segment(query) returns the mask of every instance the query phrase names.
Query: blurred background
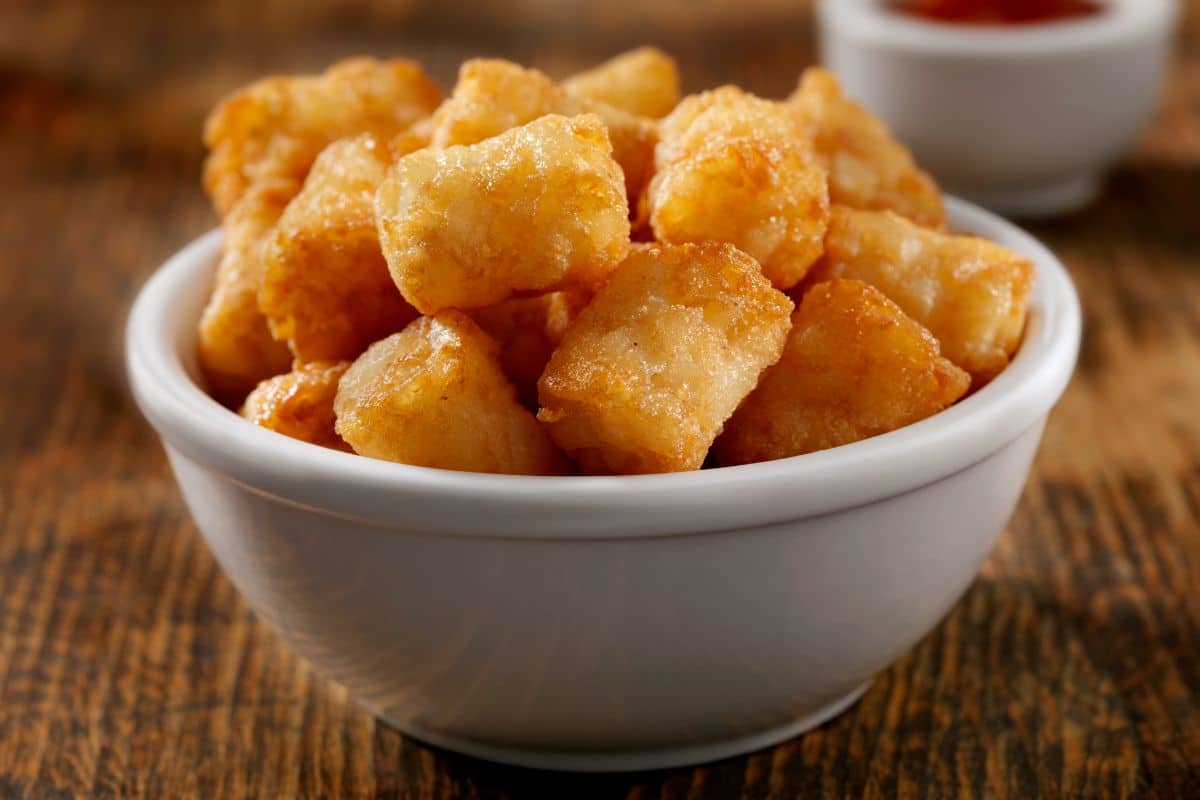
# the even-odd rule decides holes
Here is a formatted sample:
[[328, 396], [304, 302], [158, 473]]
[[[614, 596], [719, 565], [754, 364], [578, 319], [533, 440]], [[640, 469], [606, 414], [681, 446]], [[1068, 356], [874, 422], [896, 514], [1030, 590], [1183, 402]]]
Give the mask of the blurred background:
[[657, 2], [561, 0], [438, 2], [434, 0], [356, 0], [312, 2], [293, 0], [186, 2], [43, 2], [6, 0], [0, 32], [0, 87], [4, 94], [5, 162], [34, 170], [70, 153], [59, 169], [196, 167], [201, 156], [199, 133], [204, 114], [221, 95], [268, 72], [318, 71], [339, 58], [357, 54], [415, 57], [448, 91], [461, 60], [480, 55], [502, 56], [537, 66], [558, 77], [641, 43], [655, 43], [679, 59], [688, 90], [733, 81], [765, 94], [783, 94], [792, 88], [802, 67], [812, 61], [811, 4], [806, 0], [661, 0]]

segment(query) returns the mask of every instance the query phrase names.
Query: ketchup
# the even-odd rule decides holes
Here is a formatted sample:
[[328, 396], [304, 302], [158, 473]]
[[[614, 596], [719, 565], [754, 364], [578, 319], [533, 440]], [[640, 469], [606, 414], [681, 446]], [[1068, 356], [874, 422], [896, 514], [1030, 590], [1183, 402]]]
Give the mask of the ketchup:
[[1096, 0], [888, 0], [889, 8], [904, 14], [938, 22], [971, 25], [1024, 25], [1057, 22], [1095, 16], [1104, 12], [1107, 7]]

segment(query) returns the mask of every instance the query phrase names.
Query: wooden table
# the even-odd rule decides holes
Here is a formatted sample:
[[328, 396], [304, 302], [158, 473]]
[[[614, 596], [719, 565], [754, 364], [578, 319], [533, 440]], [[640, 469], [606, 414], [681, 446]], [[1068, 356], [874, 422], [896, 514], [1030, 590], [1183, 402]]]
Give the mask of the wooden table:
[[503, 54], [562, 73], [630, 45], [653, 39], [678, 54], [692, 89], [732, 79], [770, 96], [784, 93], [811, 56], [811, 23], [806, 4], [774, 0], [603, 4], [523, 0], [516, 16], [499, 0], [460, 4], [360, 0], [328, 5], [53, 3], [14, 0], [0, 10], [0, 612], [0, 797], [667, 797], [674, 798], [891, 797], [1200, 798], [1200, 2], [1192, 0], [1164, 111], [1094, 209], [1034, 230], [1065, 258], [1083, 294], [1087, 332], [1078, 375], [1053, 418], [1025, 498], [982, 575], [946, 622], [883, 675], [855, 709], [811, 734], [766, 752], [693, 770], [597, 778], [549, 775], [497, 767], [425, 748], [384, 727], [303, 663], [251, 615], [214, 563], [183, 508], [157, 442], [132, 405], [124, 384], [120, 340], [124, 314], [136, 288], [166, 255], [216, 222], [198, 185], [202, 114], [220, 93], [264, 71], [310, 69], [351, 52], [404, 53], [420, 58], [447, 85], [460, 58], [482, 52]]

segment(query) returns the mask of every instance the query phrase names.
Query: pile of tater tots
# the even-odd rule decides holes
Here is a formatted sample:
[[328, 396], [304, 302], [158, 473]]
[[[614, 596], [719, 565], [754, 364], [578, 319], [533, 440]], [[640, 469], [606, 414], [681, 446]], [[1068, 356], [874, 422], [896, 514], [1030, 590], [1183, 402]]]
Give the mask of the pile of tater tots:
[[766, 461], [835, 447], [900, 428], [940, 412], [1003, 371], [1020, 343], [1035, 269], [1026, 258], [993, 243], [948, 232], [940, 190], [880, 121], [843, 96], [833, 75], [810, 68], [787, 100], [765, 100], [732, 85], [683, 97], [675, 61], [656, 49], [640, 48], [561, 81], [501, 59], [466, 61], [448, 98], [414, 61], [358, 59], [338, 63], [319, 76], [267, 77], [224, 99], [207, 120], [205, 184], [224, 223], [223, 253], [197, 338], [199, 362], [211, 396], [259, 425], [306, 442], [405, 464], [480, 472], [543, 475], [661, 473]]

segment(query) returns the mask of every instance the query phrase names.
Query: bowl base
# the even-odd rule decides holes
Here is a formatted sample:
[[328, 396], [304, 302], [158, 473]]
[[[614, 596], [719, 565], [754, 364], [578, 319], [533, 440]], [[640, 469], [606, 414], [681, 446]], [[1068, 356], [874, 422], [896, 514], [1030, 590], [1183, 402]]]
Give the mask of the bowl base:
[[1007, 190], [965, 191], [960, 192], [980, 205], [1004, 216], [1023, 219], [1044, 219], [1068, 214], [1080, 210], [1091, 203], [1099, 194], [1101, 183], [1100, 175], [1091, 173], [1055, 183]]
[[812, 713], [783, 725], [730, 739], [696, 745], [656, 750], [612, 751], [608, 752], [538, 751], [503, 747], [431, 732], [410, 724], [403, 724], [383, 716], [384, 721], [412, 738], [436, 747], [484, 760], [513, 766], [556, 771], [604, 773], [644, 771], [689, 766], [728, 758], [774, 746], [806, 732], [841, 714], [858, 701], [871, 684], [870, 680], [845, 695]]

